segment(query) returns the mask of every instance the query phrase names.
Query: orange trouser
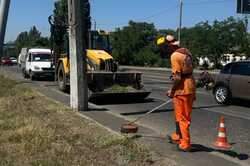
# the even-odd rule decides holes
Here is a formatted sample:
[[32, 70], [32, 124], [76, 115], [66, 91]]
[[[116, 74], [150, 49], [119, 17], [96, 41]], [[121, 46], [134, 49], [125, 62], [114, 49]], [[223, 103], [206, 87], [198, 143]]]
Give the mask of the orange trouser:
[[179, 144], [180, 148], [184, 148], [182, 149], [188, 148], [191, 146], [190, 143], [190, 136], [189, 129], [191, 122], [191, 117], [192, 107], [194, 99], [194, 95], [190, 94], [192, 95], [179, 95], [174, 97], [173, 100], [175, 116], [175, 118], [177, 126], [176, 133], [173, 133], [172, 135], [172, 139], [179, 142]]

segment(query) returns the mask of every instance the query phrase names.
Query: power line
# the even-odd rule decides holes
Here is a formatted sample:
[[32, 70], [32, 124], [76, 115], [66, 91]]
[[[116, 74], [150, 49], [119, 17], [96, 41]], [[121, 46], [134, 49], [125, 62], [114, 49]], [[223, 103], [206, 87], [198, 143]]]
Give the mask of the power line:
[[[154, 13], [148, 16], [142, 18], [138, 18], [132, 19], [130, 20], [141, 21], [145, 21], [158, 16], [165, 14], [165, 13], [175, 9], [177, 9], [178, 5], [173, 5], [175, 6], [172, 6], [168, 8], [162, 10]], [[115, 27], [120, 27], [117, 25], [121, 25], [129, 23], [127, 22], [119, 22], [121, 23], [117, 23]], [[98, 24], [101, 25], [105, 25], [103, 24]]]
[[193, 2], [185, 3], [185, 5], [197, 5], [208, 4], [223, 3], [231, 3], [235, 1], [233, 0], [234, 1], [226, 0], [221, 0], [213, 1], [209, 0], [211, 1], [205, 0], [207, 1]]
[[[164, 9], [160, 11], [145, 17], [144, 18], [136, 19], [134, 20], [147, 20], [151, 18], [157, 17], [157, 16], [165, 14], [165, 13], [171, 11], [169, 10], [178, 9], [176, 8], [180, 5], [178, 4], [176, 5], [175, 5], [166, 9]], [[185, 3], [186, 6], [186, 4], [189, 5], [198, 5], [202, 4], [215, 3], [225, 3], [232, 2], [234, 1], [226, 0], [221, 0], [213, 1], [209, 0], [211, 1], [206, 0], [206, 1], [195, 2]]]
[[[174, 8], [179, 6], [179, 4], [178, 4], [176, 5], [175, 5], [166, 9], [160, 11], [153, 14], [140, 19], [135, 19], [138, 20], [147, 20], [151, 18], [156, 17], [165, 13], [171, 10], [176, 9]], [[210, 3], [223, 3], [228, 2], [232, 2], [234, 1], [227, 0], [223, 0], [211, 1], [211, 0], [209, 1], [205, 0], [207, 1], [194, 2], [188, 3], [186, 3], [184, 4], [191, 5], [205, 4]]]
[[170, 11], [171, 10], [176, 9], [174, 8], [179, 6], [177, 5], [170, 7], [166, 9], [160, 11], [153, 14], [140, 19], [135, 19], [138, 20], [147, 20], [151, 18], [156, 17]]
[[[165, 14], [165, 13], [175, 9], [178, 9], [179, 4], [175, 4], [177, 5], [174, 5], [168, 8], [162, 10], [158, 12], [156, 12], [148, 16], [141, 18], [136, 19], [132, 19], [130, 20], [141, 21], [145, 21], [158, 16]], [[235, 1], [233, 0], [217, 0], [213, 1], [209, 0], [205, 0], [203, 1], [195, 2], [191, 2], [185, 3], [185, 2], [184, 0], [184, 5], [200, 5], [207, 4], [224, 3], [231, 3]], [[121, 23], [117, 23], [114, 27], [118, 27], [122, 25], [129, 23], [127, 22], [119, 22]], [[101, 25], [105, 25], [105, 23], [104, 23], [102, 24], [98, 24]], [[108, 23], [106, 23], [106, 24], [110, 24]]]

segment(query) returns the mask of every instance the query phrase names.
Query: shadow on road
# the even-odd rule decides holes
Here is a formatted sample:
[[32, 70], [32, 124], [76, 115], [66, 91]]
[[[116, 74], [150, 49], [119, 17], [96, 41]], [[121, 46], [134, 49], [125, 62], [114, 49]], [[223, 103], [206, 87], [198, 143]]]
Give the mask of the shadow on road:
[[[216, 152], [220, 153], [224, 155], [226, 155], [233, 158], [237, 158], [239, 160], [245, 160], [249, 159], [249, 155], [248, 154], [238, 153], [234, 151], [230, 150], [215, 149], [210, 147], [207, 147], [203, 145], [197, 144], [192, 144], [192, 149], [190, 153], [203, 152], [211, 153], [212, 152]], [[166, 139], [167, 138], [153, 136], [145, 135], [135, 135], [130, 138], [131, 139], [136, 139], [145, 138], [154, 139], [158, 141], [165, 141]], [[173, 143], [169, 142], [170, 143], [173, 145], [174, 145]]]
[[35, 80], [35, 81], [48, 82], [46, 81], [53, 82], [55, 81], [54, 77], [47, 77], [43, 76], [45, 77], [37, 77]]
[[233, 99], [231, 105], [239, 106], [244, 107], [250, 108], [250, 104], [249, 100], [237, 99]]
[[147, 103], [158, 102], [156, 101], [155, 100], [151, 98], [143, 99], [135, 99], [121, 98], [113, 97], [115, 98], [111, 98], [95, 99], [95, 98], [88, 100], [91, 102], [98, 105], [108, 105], [112, 104], [113, 105], [128, 104], [143, 103]]
[[192, 152], [216, 152], [221, 153], [228, 156], [239, 159], [240, 160], [246, 160], [250, 157], [249, 156], [248, 154], [244, 154], [240, 153], [240, 154], [234, 151], [230, 150], [226, 150], [216, 149], [209, 147], [204, 146], [199, 144], [192, 144]]

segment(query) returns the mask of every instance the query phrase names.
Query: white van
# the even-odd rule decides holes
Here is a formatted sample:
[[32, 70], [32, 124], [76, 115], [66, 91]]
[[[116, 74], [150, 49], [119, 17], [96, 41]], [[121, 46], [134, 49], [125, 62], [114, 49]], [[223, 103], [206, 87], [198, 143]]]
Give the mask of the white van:
[[48, 76], [52, 77], [54, 76], [54, 72], [55, 70], [52, 61], [52, 57], [51, 50], [49, 49], [33, 48], [28, 50], [26, 59], [25, 66], [24, 77], [27, 78], [29, 77], [32, 80], [41, 76]]

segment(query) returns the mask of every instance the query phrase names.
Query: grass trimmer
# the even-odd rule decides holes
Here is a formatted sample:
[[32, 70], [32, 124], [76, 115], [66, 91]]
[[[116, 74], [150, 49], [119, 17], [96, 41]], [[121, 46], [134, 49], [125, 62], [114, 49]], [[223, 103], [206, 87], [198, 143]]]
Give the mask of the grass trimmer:
[[132, 121], [122, 125], [121, 128], [121, 133], [136, 133], [138, 130], [138, 126], [134, 123], [137, 122], [142, 119], [146, 117], [150, 114], [157, 110], [163, 106], [173, 101], [171, 100], [173, 99], [169, 99], [169, 100], [158, 106], [149, 111], [143, 115], [139, 117]]

